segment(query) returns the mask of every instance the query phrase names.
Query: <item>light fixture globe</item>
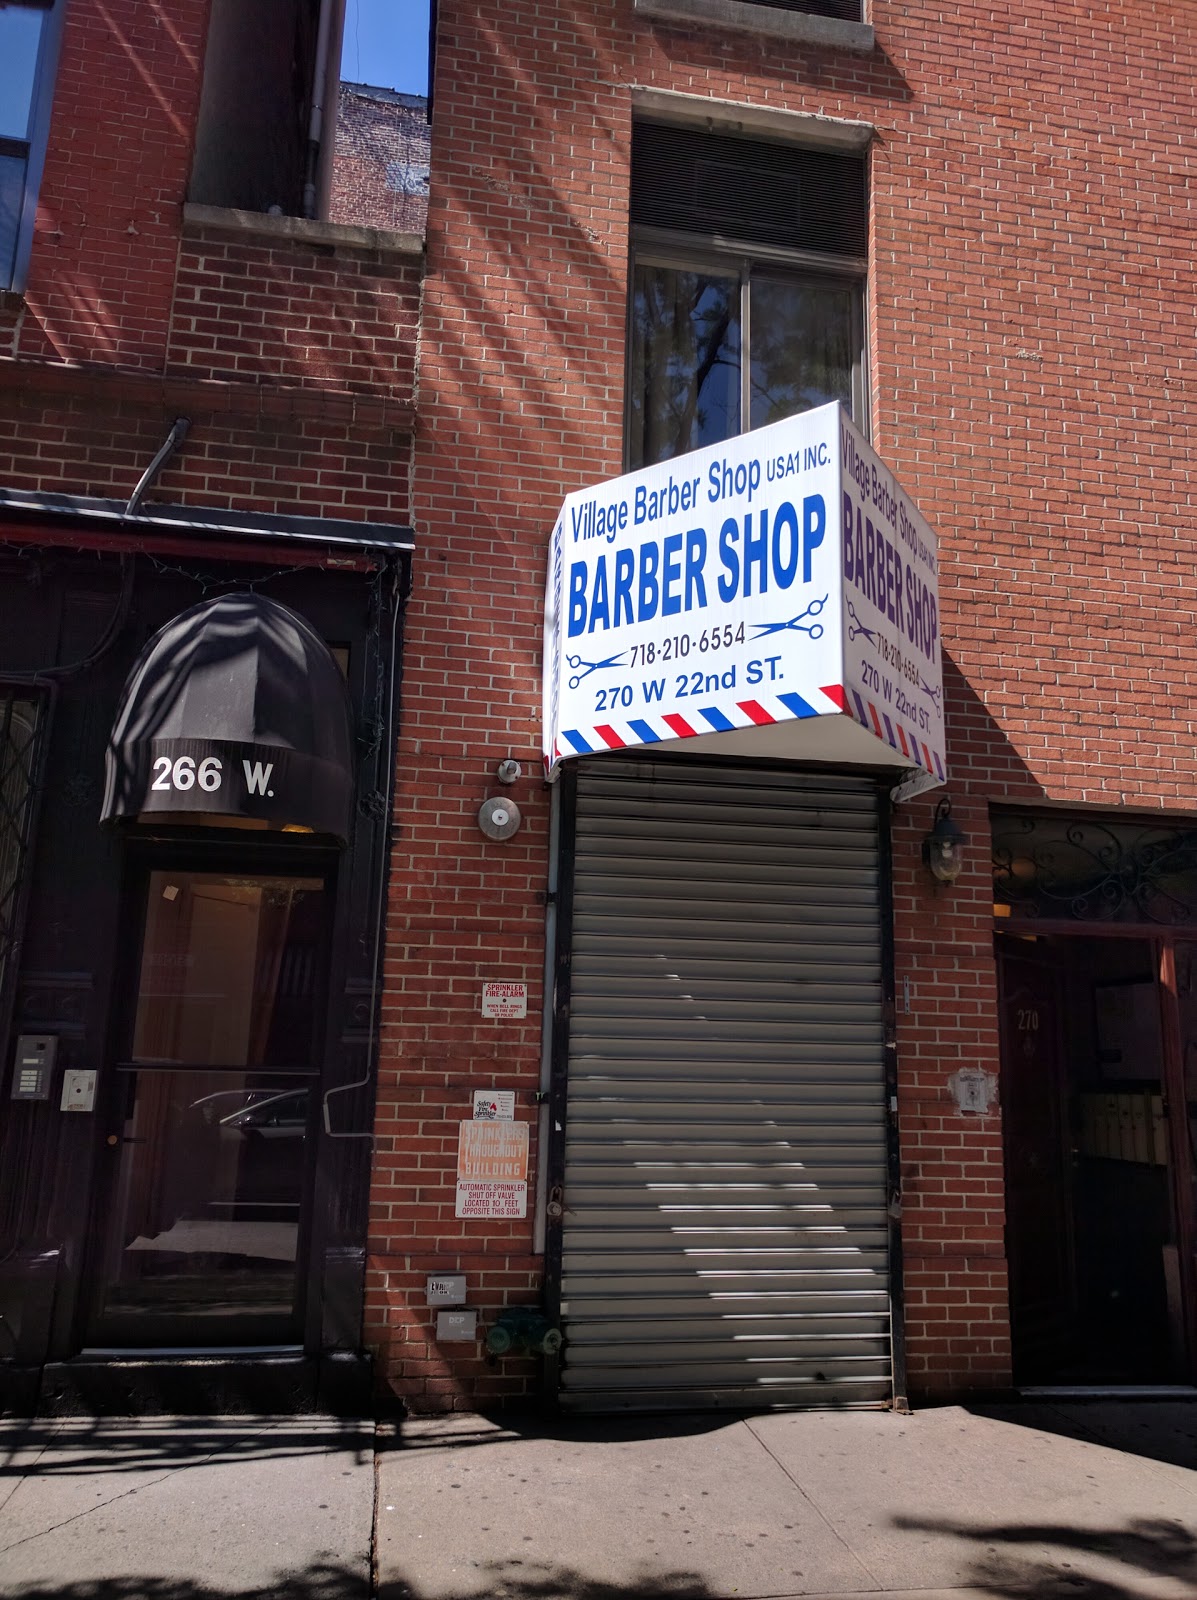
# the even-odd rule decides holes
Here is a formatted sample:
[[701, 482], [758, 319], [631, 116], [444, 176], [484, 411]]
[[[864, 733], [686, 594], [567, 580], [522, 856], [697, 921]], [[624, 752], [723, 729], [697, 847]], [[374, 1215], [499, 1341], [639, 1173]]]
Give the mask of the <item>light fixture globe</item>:
[[937, 804], [932, 830], [925, 836], [922, 846], [922, 859], [936, 882], [947, 885], [956, 881], [963, 867], [963, 848], [968, 838], [951, 818], [951, 801], [946, 797]]

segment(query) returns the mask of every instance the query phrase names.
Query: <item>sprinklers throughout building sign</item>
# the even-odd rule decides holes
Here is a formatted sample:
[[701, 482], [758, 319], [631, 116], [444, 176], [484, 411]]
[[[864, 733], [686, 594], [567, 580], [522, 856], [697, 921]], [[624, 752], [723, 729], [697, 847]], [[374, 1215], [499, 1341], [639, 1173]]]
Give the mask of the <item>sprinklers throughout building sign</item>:
[[946, 780], [935, 534], [840, 406], [835, 403], [568, 496], [551, 539], [547, 589], [543, 717], [546, 770], [569, 757], [818, 717], [849, 718], [886, 746], [874, 759], [912, 769], [908, 793]]
[[526, 1216], [529, 1148], [529, 1127], [526, 1122], [488, 1119], [460, 1122], [455, 1215], [459, 1218], [522, 1218]]

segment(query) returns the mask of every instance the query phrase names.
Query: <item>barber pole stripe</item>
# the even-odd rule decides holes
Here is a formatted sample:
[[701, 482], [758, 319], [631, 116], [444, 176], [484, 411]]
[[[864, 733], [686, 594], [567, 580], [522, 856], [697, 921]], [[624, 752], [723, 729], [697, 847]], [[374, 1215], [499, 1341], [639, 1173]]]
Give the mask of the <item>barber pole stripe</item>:
[[909, 760], [913, 760], [941, 781], [947, 781], [942, 759], [911, 731], [907, 730], [897, 718], [884, 711], [880, 711], [872, 701], [866, 701], [854, 688], [851, 692], [854, 708], [850, 713], [861, 725], [887, 742]]
[[796, 693], [789, 693], [778, 696], [782, 703], [799, 719], [819, 715], [818, 709]]
[[863, 727], [940, 780], [947, 781], [942, 758], [889, 711], [881, 710], [857, 691], [835, 684], [809, 690], [810, 700], [794, 692], [738, 702], [732, 705], [695, 707], [686, 714], [672, 713], [656, 718], [640, 718], [617, 724], [603, 724], [587, 730], [563, 730], [558, 741], [557, 755], [590, 754], [606, 749], [613, 750], [753, 726], [762, 727], [786, 721], [836, 713], [849, 714]]
[[752, 723], [758, 726], [774, 724], [778, 719], [767, 711], [759, 702], [752, 700], [738, 703], [739, 707], [749, 718]]

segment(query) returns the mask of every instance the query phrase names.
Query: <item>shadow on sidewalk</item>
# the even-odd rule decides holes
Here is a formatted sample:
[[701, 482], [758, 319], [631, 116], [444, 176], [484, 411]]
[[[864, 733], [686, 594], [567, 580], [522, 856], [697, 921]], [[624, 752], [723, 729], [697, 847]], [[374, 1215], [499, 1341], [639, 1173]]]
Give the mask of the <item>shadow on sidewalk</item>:
[[[68, 1582], [38, 1582], [23, 1586], [9, 1586], [0, 1581], [0, 1594], [7, 1600], [233, 1600], [232, 1592], [187, 1579], [141, 1576], [124, 1577]], [[279, 1575], [269, 1583], [235, 1591], [236, 1600], [368, 1600], [368, 1589], [361, 1572], [331, 1564]]]
[[1101, 1444], [1108, 1448], [1192, 1470], [1197, 1469], [1197, 1401], [1088, 1400], [1062, 1401], [1025, 1399], [1015, 1404], [968, 1406], [971, 1414], [1014, 1425], [1027, 1427], [1077, 1441]]
[[378, 1449], [399, 1451], [465, 1448], [523, 1440], [543, 1440], [594, 1444], [691, 1438], [726, 1429], [753, 1414], [733, 1410], [689, 1413], [651, 1413], [603, 1416], [555, 1414], [543, 1409], [506, 1408], [494, 1411], [421, 1417], [379, 1423]]
[[214, 1466], [267, 1459], [309, 1458], [314, 1454], [351, 1451], [357, 1464], [363, 1464], [374, 1455], [374, 1431], [372, 1423], [236, 1418], [227, 1421], [165, 1418], [137, 1422], [101, 1418], [58, 1422], [40, 1421], [7, 1424], [0, 1432], [0, 1480], [22, 1478], [33, 1471], [39, 1476], [77, 1477], [104, 1476], [206, 1465]]
[[[1177, 1592], [1197, 1592], [1197, 1538], [1176, 1521], [1140, 1519], [1110, 1530], [1084, 1529], [1062, 1523], [1031, 1525], [982, 1525], [930, 1519], [901, 1519], [894, 1526], [913, 1531], [964, 1539], [977, 1548], [971, 1567], [957, 1582], [979, 1600], [1145, 1600], [1145, 1584], [1164, 1577], [1186, 1587]], [[0, 1585], [3, 1600], [235, 1600], [296, 1600], [367, 1600], [367, 1588], [360, 1570], [323, 1562], [299, 1571], [279, 1573], [273, 1581], [231, 1591], [188, 1579], [133, 1576], [87, 1581]], [[717, 1600], [719, 1595], [696, 1572], [649, 1572], [620, 1584], [596, 1578], [570, 1567], [545, 1561], [509, 1559], [486, 1563], [451, 1593], [438, 1589], [435, 1600]], [[373, 1600], [434, 1600], [399, 1576], [371, 1593]]]
[[[496, 1561], [479, 1572], [476, 1584], [453, 1596], [438, 1595], [437, 1600], [561, 1600], [716, 1600], [713, 1592], [695, 1575], [682, 1573], [650, 1574], [626, 1587], [594, 1579], [564, 1566], [516, 1561]], [[233, 1592], [185, 1579], [131, 1576], [117, 1578], [9, 1586], [0, 1581], [0, 1594], [7, 1600], [234, 1600]], [[360, 1573], [331, 1563], [280, 1575], [270, 1583], [234, 1591], [236, 1600], [367, 1600], [367, 1590]], [[371, 1592], [379, 1600], [423, 1600], [418, 1591], [399, 1579]]]
[[1181, 1523], [1165, 1519], [1132, 1518], [1118, 1528], [1085, 1528], [1062, 1522], [1002, 1524], [965, 1523], [946, 1519], [897, 1517], [892, 1524], [895, 1528], [964, 1540], [978, 1548], [963, 1584], [985, 1596], [1024, 1600], [1028, 1597], [1072, 1596], [1077, 1600], [1141, 1600], [1143, 1581], [1164, 1578], [1189, 1586], [1187, 1592], [1197, 1593], [1197, 1536]]

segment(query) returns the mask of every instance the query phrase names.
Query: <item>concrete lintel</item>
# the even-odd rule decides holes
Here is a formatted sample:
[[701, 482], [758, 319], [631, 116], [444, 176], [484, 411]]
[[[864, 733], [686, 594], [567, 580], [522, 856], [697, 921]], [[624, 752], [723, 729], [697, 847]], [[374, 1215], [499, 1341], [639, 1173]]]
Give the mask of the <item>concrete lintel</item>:
[[727, 101], [676, 91], [634, 87], [632, 91], [634, 111], [641, 116], [678, 124], [701, 127], [710, 131], [759, 135], [805, 145], [856, 153], [866, 151], [875, 135], [875, 127], [870, 123], [781, 108]]
[[198, 230], [213, 229], [273, 241], [284, 240], [328, 247], [378, 251], [387, 254], [421, 257], [424, 249], [424, 240], [421, 234], [396, 232], [312, 220], [289, 216], [279, 216], [231, 208], [209, 206], [188, 202], [183, 207], [184, 236], [193, 236]]
[[781, 38], [799, 43], [863, 53], [871, 52], [874, 47], [874, 30], [869, 24], [791, 11], [746, 0], [634, 0], [634, 10], [639, 15], [688, 24], [706, 24]]

